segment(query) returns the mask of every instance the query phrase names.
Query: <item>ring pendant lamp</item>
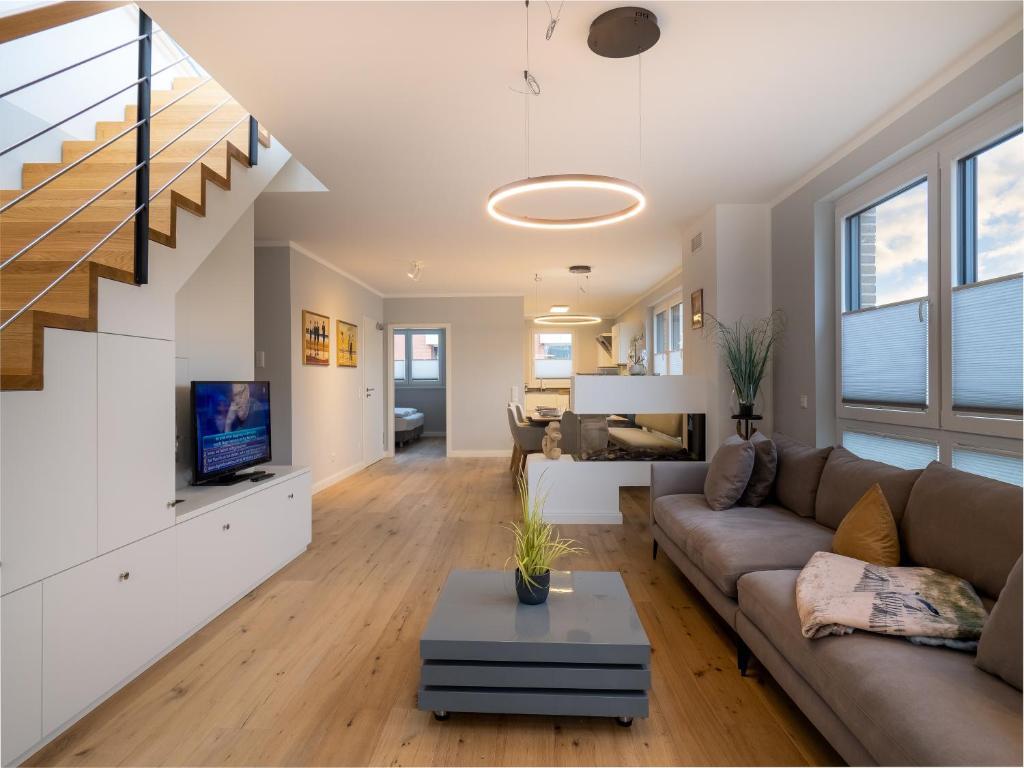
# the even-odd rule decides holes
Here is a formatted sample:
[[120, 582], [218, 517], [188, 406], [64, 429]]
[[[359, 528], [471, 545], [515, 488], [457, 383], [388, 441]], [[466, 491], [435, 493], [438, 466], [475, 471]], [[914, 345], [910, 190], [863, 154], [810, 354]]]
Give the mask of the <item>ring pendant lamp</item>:
[[[601, 317], [580, 312], [574, 313], [568, 312], [569, 307], [565, 305], [556, 305], [551, 307], [551, 311], [547, 314], [537, 315], [534, 320], [535, 325], [550, 326], [571, 327], [598, 324], [604, 321]], [[586, 275], [589, 281], [590, 266], [575, 266], [570, 268], [571, 273], [577, 275], [577, 299], [581, 303], [584, 292], [579, 284], [578, 275]], [[534, 278], [536, 290], [535, 303], [540, 307], [539, 292], [540, 274], [535, 274]]]

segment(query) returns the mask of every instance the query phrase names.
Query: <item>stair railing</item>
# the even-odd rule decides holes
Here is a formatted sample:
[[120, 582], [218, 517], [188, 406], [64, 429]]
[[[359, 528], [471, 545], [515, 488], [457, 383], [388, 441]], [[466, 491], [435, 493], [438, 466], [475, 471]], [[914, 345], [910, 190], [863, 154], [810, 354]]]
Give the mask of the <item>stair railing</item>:
[[224, 99], [153, 153], [150, 146], [151, 120], [213, 80], [208, 76], [155, 111], [151, 111], [151, 86], [153, 78], [191, 59], [187, 54], [156, 70], [152, 70], [152, 41], [154, 33], [150, 17], [139, 9], [139, 34], [131, 39], [1, 93], [0, 100], [134, 44], [138, 44], [138, 72], [135, 80], [84, 108], [0, 150], [0, 158], [133, 88], [137, 89], [137, 110], [135, 122], [73, 162], [69, 163], [0, 207], [1, 215], [135, 130], [136, 138], [136, 161], [134, 166], [0, 263], [1, 272], [131, 176], [135, 175], [135, 208], [34, 297], [0, 323], [0, 330], [7, 328], [92, 256], [134, 218], [134, 250], [133, 273], [135, 284], [142, 285], [148, 283], [149, 227], [150, 204], [233, 132], [245, 120], [249, 121], [248, 149], [251, 166], [257, 165], [260, 126], [253, 115], [243, 116], [151, 195], [149, 174], [151, 161], [231, 101], [231, 96]]

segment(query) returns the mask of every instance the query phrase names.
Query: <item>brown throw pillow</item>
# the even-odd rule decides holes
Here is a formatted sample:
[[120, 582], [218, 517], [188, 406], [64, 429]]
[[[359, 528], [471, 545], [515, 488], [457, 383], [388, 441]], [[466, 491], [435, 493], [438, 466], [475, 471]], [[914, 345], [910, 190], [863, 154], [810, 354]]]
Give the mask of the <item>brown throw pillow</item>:
[[845, 517], [834, 535], [832, 549], [834, 553], [884, 567], [899, 566], [900, 550], [896, 525], [890, 508], [880, 486], [876, 483], [862, 496]]
[[770, 492], [775, 479], [777, 464], [777, 451], [774, 443], [761, 432], [755, 432], [749, 439], [754, 448], [754, 464], [750, 479], [745, 490], [738, 503], [741, 506], [759, 507], [763, 504]]
[[729, 436], [715, 454], [710, 464], [705, 481], [704, 492], [708, 505], [715, 510], [724, 510], [733, 506], [743, 493], [750, 478], [754, 463], [754, 447], [750, 442], [736, 436]]
[[1019, 690], [1022, 690], [1022, 621], [1024, 590], [1022, 583], [1022, 563], [1019, 557], [982, 630], [975, 664], [980, 668], [999, 677]]

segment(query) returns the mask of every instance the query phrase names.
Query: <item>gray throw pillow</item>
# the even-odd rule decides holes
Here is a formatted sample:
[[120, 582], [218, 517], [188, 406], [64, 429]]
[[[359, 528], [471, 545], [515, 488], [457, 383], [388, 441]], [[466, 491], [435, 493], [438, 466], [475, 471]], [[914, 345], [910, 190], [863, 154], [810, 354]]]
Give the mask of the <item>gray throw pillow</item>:
[[975, 664], [980, 668], [999, 677], [1019, 690], [1022, 690], [1022, 630], [1024, 589], [1022, 585], [1022, 561], [1018, 558], [982, 630]]
[[755, 432], [749, 439], [754, 448], [754, 463], [750, 478], [745, 491], [738, 502], [740, 506], [760, 507], [767, 498], [770, 492], [775, 479], [777, 464], [777, 452], [775, 444], [761, 432]]
[[777, 450], [777, 466], [774, 495], [779, 504], [802, 517], [813, 517], [815, 513], [815, 502], [819, 483], [824, 467], [833, 447], [817, 449], [798, 442], [776, 431], [772, 437]]
[[754, 447], [750, 442], [736, 436], [730, 436], [717, 451], [710, 463], [705, 481], [704, 490], [707, 503], [713, 510], [724, 510], [734, 506], [746, 488], [754, 465]]

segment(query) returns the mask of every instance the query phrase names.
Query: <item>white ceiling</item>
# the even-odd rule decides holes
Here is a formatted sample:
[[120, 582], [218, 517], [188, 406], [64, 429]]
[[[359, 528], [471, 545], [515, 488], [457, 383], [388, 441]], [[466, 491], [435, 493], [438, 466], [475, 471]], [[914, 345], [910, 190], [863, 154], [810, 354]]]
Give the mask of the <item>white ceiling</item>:
[[[535, 0], [530, 11], [531, 67], [543, 89], [533, 100], [531, 175], [566, 172], [616, 175], [641, 183], [649, 197], [648, 210], [621, 225], [578, 232], [524, 231], [491, 221], [483, 210], [490, 190], [524, 175], [523, 102], [509, 87], [519, 87], [524, 56], [524, 11], [522, 2], [146, 2], [144, 7], [331, 190], [325, 193], [269, 193], [257, 205], [257, 239], [294, 241], [386, 294], [534, 294], [533, 272], [545, 275], [542, 304], [573, 300], [574, 284], [564, 268], [586, 262], [595, 268], [586, 310], [611, 316], [681, 265], [681, 228], [715, 202], [768, 202], [1008, 24], [1020, 26], [1020, 2], [755, 3], [649, 2], [661, 25], [662, 39], [642, 60], [642, 168], [638, 148], [638, 59], [607, 60], [590, 53], [585, 40], [591, 20], [617, 2], [566, 2], [553, 40], [544, 41], [548, 6]], [[411, 259], [425, 261], [424, 277], [416, 284], [405, 276]]]

